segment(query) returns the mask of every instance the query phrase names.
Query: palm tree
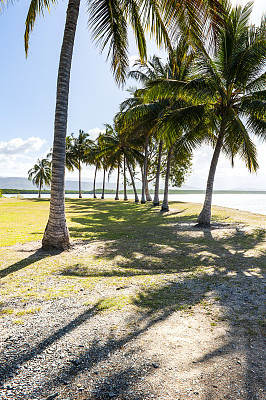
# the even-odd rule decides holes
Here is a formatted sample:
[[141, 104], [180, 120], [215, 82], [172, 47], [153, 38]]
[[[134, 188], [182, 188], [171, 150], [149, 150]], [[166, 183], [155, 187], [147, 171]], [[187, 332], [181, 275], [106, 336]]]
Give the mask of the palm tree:
[[79, 172], [79, 198], [82, 198], [81, 189], [81, 177], [82, 163], [86, 163], [88, 159], [87, 155], [89, 151], [89, 149], [93, 147], [94, 143], [94, 142], [88, 139], [89, 138], [89, 134], [85, 133], [83, 130], [79, 130], [79, 134], [77, 138], [74, 137], [74, 134], [72, 134], [73, 144], [73, 154], [75, 161], [76, 159], [77, 168]]
[[[249, 2], [245, 7], [239, 6], [232, 8], [228, 5], [224, 19], [224, 23], [217, 36], [217, 43], [212, 55], [208, 53], [207, 49], [201, 46], [198, 50], [198, 56], [196, 65], [199, 75], [188, 83], [172, 80], [166, 80], [159, 83], [160, 94], [169, 98], [184, 96], [193, 103], [177, 112], [167, 116], [172, 124], [178, 124], [181, 118], [189, 126], [192, 118], [197, 114], [199, 119], [198, 132], [203, 131], [203, 123], [205, 126], [206, 140], [213, 145], [214, 151], [210, 166], [203, 208], [198, 218], [198, 225], [209, 226], [211, 219], [211, 208], [214, 178], [219, 156], [222, 150], [231, 160], [233, 165], [234, 157], [238, 154], [244, 161], [250, 172], [255, 172], [258, 167], [256, 156], [256, 148], [250, 137], [249, 132], [265, 140], [266, 124], [265, 118], [266, 106], [266, 76], [264, 70], [266, 62], [266, 18], [262, 19], [261, 25], [257, 28], [248, 24], [253, 5]], [[192, 132], [191, 140], [197, 145], [203, 143], [196, 134]]]
[[[147, 178], [148, 172], [149, 145], [151, 136], [154, 134], [154, 128], [160, 107], [155, 102], [148, 104], [145, 103], [145, 89], [131, 90], [131, 97], [127, 99], [120, 105], [121, 113], [121, 120], [128, 137], [134, 138], [134, 141], [139, 149], [143, 152], [143, 162], [141, 163], [142, 183], [141, 203], [144, 204], [146, 200], [150, 201], [149, 195]], [[134, 71], [129, 74], [133, 78]]]
[[46, 158], [42, 159], [38, 159], [36, 164], [28, 172], [28, 179], [33, 182], [33, 184], [40, 188], [39, 189], [38, 198], [41, 198], [41, 191], [44, 184], [48, 186], [51, 182], [51, 162]]
[[168, 200], [169, 182], [170, 172], [171, 164], [171, 160], [173, 147], [171, 146], [168, 151], [167, 156], [167, 163], [165, 177], [165, 178], [164, 196], [161, 208], [161, 212], [169, 211]]
[[[155, 194], [153, 202], [154, 205], [159, 205], [159, 182], [161, 167], [162, 146], [168, 147], [167, 152], [169, 159], [166, 176], [166, 180], [167, 190], [165, 190], [165, 197], [162, 208], [168, 210], [168, 184], [170, 171], [172, 151], [172, 147], [177, 138], [182, 134], [182, 130], [178, 125], [171, 130], [169, 135], [169, 129], [164, 131], [163, 127], [159, 128], [168, 113], [184, 106], [184, 101], [180, 103], [180, 99], [170, 100], [167, 98], [158, 96], [158, 86], [154, 88], [154, 82], [167, 79], [176, 79], [184, 81], [188, 81], [191, 77], [193, 63], [195, 54], [190, 47], [186, 37], [180, 35], [175, 48], [169, 55], [167, 63], [163, 64], [159, 57], [153, 56], [147, 63], [143, 63], [139, 60], [135, 64], [136, 69], [130, 72], [129, 76], [141, 82], [144, 87], [140, 92], [142, 96], [142, 101], [133, 103], [129, 109], [131, 111], [130, 118], [138, 118], [138, 123], [149, 122], [149, 130], [146, 137], [145, 150], [145, 158], [143, 176], [145, 170], [145, 185], [147, 185], [148, 143], [152, 135], [157, 140], [158, 153], [158, 157], [155, 186]], [[142, 202], [145, 202], [145, 187], [143, 184], [142, 197]]]
[[[117, 83], [124, 82], [128, 63], [128, 30], [127, 21], [132, 26], [141, 59], [146, 59], [146, 44], [144, 31], [148, 29], [154, 34], [158, 44], [165, 43], [167, 47], [172, 48], [165, 26], [169, 25], [170, 19], [179, 21], [181, 28], [189, 25], [193, 27], [196, 34], [201, 31], [202, 21], [210, 21], [212, 26], [218, 26], [212, 22], [219, 22], [221, 9], [219, 0], [202, 0], [194, 3], [189, 0], [175, 1], [171, 2], [155, 0], [150, 2], [146, 0], [136, 1], [122, 1], [112, 0], [108, 2], [94, 0], [89, 2], [89, 26], [92, 30], [93, 37], [102, 49], [109, 46], [108, 54], [112, 59], [111, 63]], [[68, 0], [67, 13], [64, 34], [60, 57], [58, 74], [55, 116], [52, 173], [50, 212], [42, 243], [44, 248], [54, 247], [62, 249], [70, 247], [68, 229], [66, 224], [64, 198], [65, 158], [65, 143], [67, 128], [67, 121], [70, 73], [75, 35], [80, 5], [80, 0]], [[37, 15], [41, 14], [53, 4], [56, 4], [57, 0], [31, 0], [26, 20], [25, 41], [26, 56], [28, 52], [29, 34], [33, 29]], [[6, 5], [11, 0], [1, 0], [1, 4]]]
[[101, 152], [101, 148], [98, 141], [100, 134], [99, 136], [94, 142], [90, 140], [90, 144], [89, 146], [85, 148], [84, 160], [85, 164], [90, 165], [94, 165], [95, 167], [94, 179], [93, 184], [93, 198], [97, 198], [96, 193], [96, 181], [97, 171], [102, 168], [101, 167], [101, 161], [99, 155]]
[[135, 202], [138, 202], [138, 196], [134, 180], [134, 175], [132, 169], [135, 169], [136, 162], [140, 164], [142, 163], [142, 154], [138, 149], [139, 143], [134, 140], [134, 136], [128, 135], [123, 129], [123, 113], [119, 112], [115, 117], [113, 126], [106, 124], [106, 133], [103, 137], [102, 142], [102, 156], [106, 156], [106, 161], [110, 169], [109, 175], [117, 168], [118, 170], [117, 179], [116, 200], [119, 200], [119, 184], [120, 170], [123, 163], [124, 183], [124, 200], [127, 200], [126, 187], [126, 167], [130, 174], [130, 175], [135, 196]]
[[66, 136], [66, 158], [65, 165], [67, 169], [69, 172], [73, 172], [75, 167], [76, 168], [78, 169], [78, 163], [77, 159], [75, 155], [74, 148], [74, 140], [73, 136]]

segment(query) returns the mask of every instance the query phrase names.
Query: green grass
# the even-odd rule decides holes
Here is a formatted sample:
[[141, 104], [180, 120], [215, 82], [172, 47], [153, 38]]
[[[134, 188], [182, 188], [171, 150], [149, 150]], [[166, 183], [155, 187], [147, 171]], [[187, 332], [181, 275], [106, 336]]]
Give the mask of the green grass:
[[[208, 304], [206, 299], [209, 292], [213, 291], [213, 301], [225, 303], [229, 296], [217, 292], [217, 284], [227, 285], [229, 289], [236, 286], [238, 277], [250, 277], [260, 282], [263, 268], [266, 264], [266, 217], [249, 213], [217, 207], [213, 207], [213, 220], [221, 224], [212, 230], [199, 230], [194, 228], [201, 205], [178, 202], [170, 204], [171, 212], [162, 214], [150, 204], [143, 205], [132, 202], [116, 202], [112, 200], [74, 199], [66, 199], [67, 222], [72, 241], [84, 241], [84, 246], [76, 251], [57, 253], [40, 252], [34, 244], [30, 253], [31, 244], [24, 248], [20, 246], [6, 247], [21, 243], [33, 242], [41, 239], [48, 218], [49, 200], [23, 199], [9, 199], [1, 198], [0, 203], [0, 291], [1, 298], [0, 314], [3, 319], [7, 315], [14, 317], [14, 324], [42, 309], [30, 303], [66, 297], [82, 298], [84, 304], [91, 304], [90, 295], [99, 286], [107, 289], [108, 295], [96, 301], [98, 311], [104, 312], [118, 310], [129, 307], [148, 312], [169, 312], [177, 310], [187, 310], [197, 304], [204, 308]], [[22, 302], [30, 304], [25, 309], [20, 306]], [[258, 319], [263, 320], [258, 309]]]

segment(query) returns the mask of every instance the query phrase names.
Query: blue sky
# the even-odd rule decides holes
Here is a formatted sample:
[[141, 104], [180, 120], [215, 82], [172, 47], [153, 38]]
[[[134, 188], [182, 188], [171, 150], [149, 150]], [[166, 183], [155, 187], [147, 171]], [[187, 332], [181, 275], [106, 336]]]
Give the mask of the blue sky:
[[[57, 72], [64, 26], [67, 1], [59, 0], [58, 5], [51, 8], [50, 16], [46, 11], [45, 18], [39, 17], [30, 39], [29, 59], [25, 58], [23, 38], [24, 32], [24, 25], [29, 1], [19, 1], [7, 9], [0, 17], [1, 52], [0, 137], [0, 176], [27, 176], [28, 169], [32, 167], [37, 158], [45, 155], [52, 144]], [[94, 139], [98, 131], [103, 128], [103, 123], [111, 123], [121, 101], [127, 97], [127, 91], [117, 88], [110, 70], [110, 64], [105, 62], [105, 55], [101, 55], [99, 50], [92, 41], [87, 26], [86, 2], [82, 1], [74, 50], [71, 77], [68, 128], [68, 133], [77, 133], [80, 128], [90, 133]], [[226, 185], [237, 186], [239, 182], [247, 187], [257, 187], [266, 190], [266, 163], [263, 156], [266, 149], [265, 145], [259, 145], [259, 159], [261, 159], [261, 170], [256, 178], [250, 177], [248, 173], [240, 163], [236, 163], [236, 167], [232, 172], [229, 162], [222, 158], [217, 172], [216, 187], [225, 187], [224, 176], [230, 174], [230, 181], [226, 180]], [[204, 186], [211, 154], [211, 149], [203, 148], [195, 154], [194, 172], [187, 183], [194, 186], [200, 180]], [[253, 21], [258, 23], [262, 14], [266, 9], [266, 4], [264, 0], [255, 0], [254, 6]], [[132, 42], [130, 55], [133, 59], [138, 55]], [[150, 54], [159, 53], [154, 44], [150, 43]], [[86, 180], [91, 178], [91, 172], [89, 168], [84, 176]], [[75, 173], [72, 178], [76, 177]]]

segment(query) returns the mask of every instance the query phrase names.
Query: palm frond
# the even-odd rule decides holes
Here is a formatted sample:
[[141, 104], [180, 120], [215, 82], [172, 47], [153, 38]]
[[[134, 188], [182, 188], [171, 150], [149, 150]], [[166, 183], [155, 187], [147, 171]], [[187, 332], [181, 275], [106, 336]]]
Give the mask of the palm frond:
[[107, 1], [109, 0], [98, 0], [89, 2], [88, 10], [90, 15], [89, 26], [92, 30], [92, 37], [100, 47], [102, 52], [108, 45], [107, 58], [111, 57], [111, 66], [117, 83], [124, 83], [126, 78], [128, 65], [128, 47], [127, 26], [127, 22], [125, 17], [123, 8], [117, 0]]
[[34, 27], [35, 22], [37, 15], [41, 15], [44, 16], [44, 13], [45, 9], [49, 11], [50, 11], [50, 7], [52, 4], [55, 5], [57, 4], [57, 0], [31, 0], [25, 24], [24, 43], [26, 56], [28, 55], [29, 39], [30, 34], [32, 31]]
[[233, 112], [230, 119], [228, 120], [226, 128], [226, 133], [224, 141], [225, 143], [229, 144], [229, 148], [231, 149], [231, 157], [233, 158], [237, 153], [245, 163], [250, 172], [256, 172], [258, 168], [257, 155], [256, 147], [252, 141], [243, 123], [236, 112]]

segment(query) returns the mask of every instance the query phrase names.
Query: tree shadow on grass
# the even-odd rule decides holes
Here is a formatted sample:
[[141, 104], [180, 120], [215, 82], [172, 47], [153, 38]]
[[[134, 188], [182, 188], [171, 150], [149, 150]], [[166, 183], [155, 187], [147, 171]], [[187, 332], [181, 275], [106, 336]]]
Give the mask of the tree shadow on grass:
[[55, 251], [48, 252], [41, 249], [39, 249], [26, 258], [25, 258], [5, 268], [0, 270], [0, 279], [5, 277], [10, 274], [18, 271], [24, 268], [29, 266], [37, 261], [44, 259], [49, 256], [51, 255], [60, 254], [60, 251], [55, 252]]

